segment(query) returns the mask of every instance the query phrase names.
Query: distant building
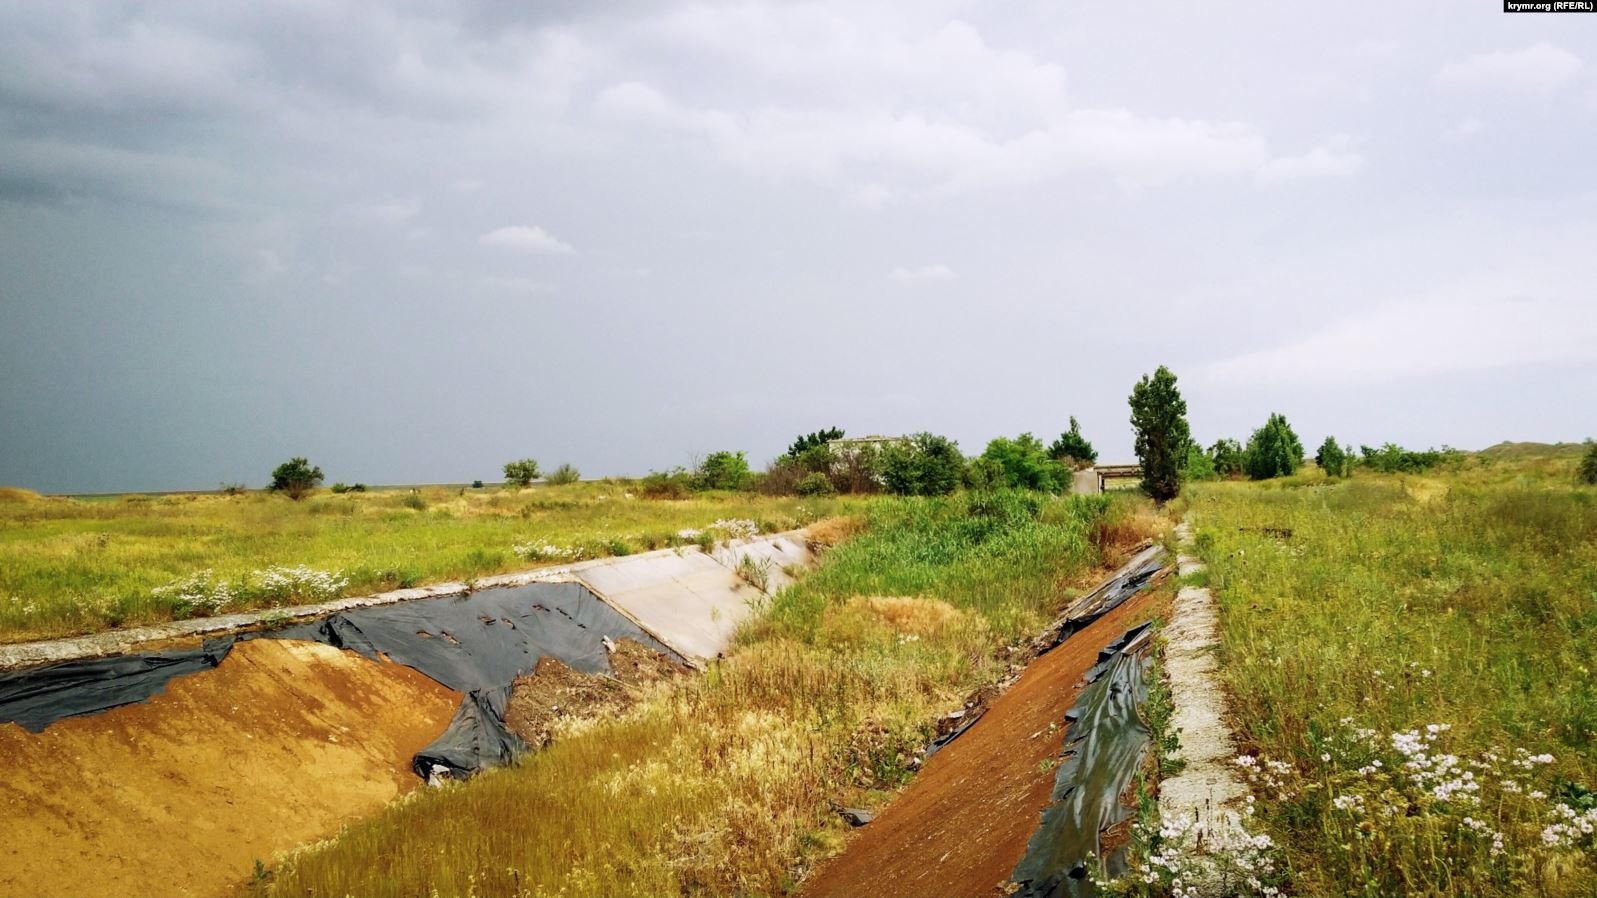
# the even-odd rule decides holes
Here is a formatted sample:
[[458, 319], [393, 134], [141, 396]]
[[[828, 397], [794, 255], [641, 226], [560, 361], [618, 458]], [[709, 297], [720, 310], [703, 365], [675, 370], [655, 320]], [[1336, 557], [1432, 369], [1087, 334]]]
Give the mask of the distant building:
[[864, 437], [833, 439], [826, 444], [835, 452], [855, 452], [863, 449], [876, 450], [884, 449], [891, 445], [898, 445], [906, 443], [908, 438], [903, 436], [893, 437], [878, 435], [872, 435]]

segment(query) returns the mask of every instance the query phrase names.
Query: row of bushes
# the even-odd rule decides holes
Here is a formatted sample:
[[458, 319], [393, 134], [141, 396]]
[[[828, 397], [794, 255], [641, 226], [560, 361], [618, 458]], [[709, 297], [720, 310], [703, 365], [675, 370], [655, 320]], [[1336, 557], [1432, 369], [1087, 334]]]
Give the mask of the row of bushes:
[[[1184, 472], [1185, 481], [1245, 477], [1257, 480], [1293, 475], [1306, 460], [1303, 445], [1283, 414], [1272, 414], [1264, 425], [1254, 432], [1245, 446], [1233, 439], [1219, 439], [1206, 451], [1195, 443], [1189, 445]], [[1421, 451], [1409, 450], [1390, 442], [1377, 449], [1362, 445], [1357, 456], [1351, 446], [1340, 446], [1334, 437], [1328, 436], [1314, 455], [1314, 462], [1330, 477], [1349, 477], [1358, 464], [1380, 473], [1421, 473], [1461, 458], [1462, 452], [1446, 447]]]

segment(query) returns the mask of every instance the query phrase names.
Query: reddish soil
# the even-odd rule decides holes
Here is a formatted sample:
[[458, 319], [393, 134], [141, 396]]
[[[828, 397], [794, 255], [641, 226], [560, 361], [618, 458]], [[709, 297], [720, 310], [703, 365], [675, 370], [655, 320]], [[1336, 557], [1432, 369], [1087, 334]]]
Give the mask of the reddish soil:
[[799, 890], [807, 898], [875, 896], [905, 898], [999, 896], [1039, 822], [1050, 795], [1064, 736], [1064, 714], [1076, 701], [1081, 682], [1102, 648], [1132, 626], [1149, 618], [1155, 598], [1144, 592], [1032, 662], [1014, 685], [997, 697], [975, 725], [931, 758], [909, 786], [850, 841], [843, 853], [821, 867]]
[[340, 826], [368, 816], [421, 781], [409, 770], [412, 755], [444, 731], [462, 697], [406, 666], [373, 661], [326, 645], [259, 639], [238, 644], [216, 670], [173, 679], [163, 693], [144, 703], [56, 722], [37, 735], [14, 724], [0, 725], [0, 752], [6, 767], [0, 786], [0, 895], [60, 896], [209, 895], [227, 893], [249, 879], [254, 862], [337, 832]]

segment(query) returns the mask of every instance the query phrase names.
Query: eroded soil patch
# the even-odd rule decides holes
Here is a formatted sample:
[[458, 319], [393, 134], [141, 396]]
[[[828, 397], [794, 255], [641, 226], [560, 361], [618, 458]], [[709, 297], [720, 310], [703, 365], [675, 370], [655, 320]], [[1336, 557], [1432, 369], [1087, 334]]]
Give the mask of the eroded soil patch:
[[42, 896], [217, 895], [247, 879], [254, 862], [336, 832], [341, 825], [362, 818], [421, 783], [411, 771], [411, 757], [445, 730], [462, 696], [406, 666], [375, 661], [322, 644], [259, 639], [238, 644], [214, 672], [171, 680], [162, 695], [102, 713], [58, 721], [37, 735], [14, 724], [0, 725], [0, 750], [8, 770], [0, 780], [0, 894]]
[[533, 749], [542, 748], [551, 742], [562, 723], [615, 716], [636, 704], [652, 684], [674, 680], [693, 672], [690, 668], [631, 639], [620, 639], [608, 655], [615, 675], [581, 673], [552, 657], [540, 659], [534, 673], [515, 679], [506, 713], [506, 726]]
[[1076, 702], [1081, 681], [1103, 647], [1152, 614], [1158, 599], [1145, 593], [1131, 598], [1032, 663], [1013, 686], [993, 700], [984, 715], [966, 732], [930, 758], [911, 784], [867, 826], [859, 830], [842, 854], [822, 866], [800, 891], [810, 898], [848, 898], [863, 895], [921, 898], [928, 896], [995, 896], [1004, 894], [1004, 885], [1023, 853], [1049, 799], [1064, 735], [1064, 713]]

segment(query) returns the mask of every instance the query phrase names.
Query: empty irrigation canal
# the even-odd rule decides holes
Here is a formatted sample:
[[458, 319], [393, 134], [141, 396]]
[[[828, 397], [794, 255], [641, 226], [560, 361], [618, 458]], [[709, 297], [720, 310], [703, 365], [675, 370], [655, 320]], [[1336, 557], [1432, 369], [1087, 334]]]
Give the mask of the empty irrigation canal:
[[255, 862], [329, 835], [431, 778], [465, 776], [539, 742], [536, 684], [540, 678], [679, 670], [716, 656], [760, 595], [790, 583], [789, 572], [814, 560], [801, 534], [786, 534], [722, 546], [711, 552], [669, 550], [536, 572], [535, 582], [460, 594], [350, 607], [284, 627], [239, 631], [107, 657], [91, 657], [105, 639], [69, 640], [13, 653], [66, 659], [0, 673], [0, 752], [8, 759], [0, 797], [12, 810], [0, 822], [0, 895], [216, 895], [239, 885]]

